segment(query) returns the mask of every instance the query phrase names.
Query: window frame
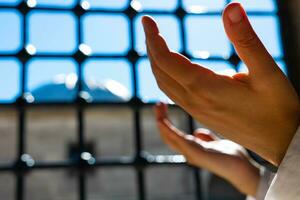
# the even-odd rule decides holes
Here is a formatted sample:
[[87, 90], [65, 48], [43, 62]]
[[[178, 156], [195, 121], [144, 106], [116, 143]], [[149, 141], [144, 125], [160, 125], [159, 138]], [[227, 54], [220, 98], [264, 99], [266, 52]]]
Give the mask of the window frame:
[[[144, 170], [148, 167], [165, 165], [170, 166], [185, 166], [185, 162], [165, 156], [163, 161], [155, 155], [151, 155], [143, 151], [142, 134], [141, 110], [145, 107], [152, 107], [153, 103], [143, 102], [139, 96], [137, 64], [140, 58], [146, 58], [146, 56], [140, 56], [135, 50], [135, 29], [134, 25], [135, 17], [144, 12], [138, 12], [131, 7], [129, 0], [127, 7], [123, 10], [110, 10], [98, 8], [86, 10], [81, 6], [81, 1], [77, 0], [76, 6], [68, 8], [40, 6], [42, 7], [29, 7], [25, 1], [21, 1], [18, 5], [0, 5], [0, 9], [16, 9], [22, 14], [22, 49], [16, 53], [0, 54], [0, 58], [18, 58], [21, 63], [21, 68], [20, 95], [15, 102], [9, 103], [0, 103], [0, 109], [10, 108], [17, 111], [17, 154], [15, 162], [6, 164], [0, 164], [0, 172], [11, 172], [15, 174], [16, 181], [15, 199], [20, 200], [24, 199], [25, 185], [26, 176], [30, 171], [37, 170], [48, 169], [52, 170], [59, 169], [68, 169], [73, 168], [77, 169], [78, 195], [78, 199], [82, 200], [86, 200], [86, 173], [91, 169], [112, 166], [130, 166], [134, 168], [136, 173], [136, 182], [139, 200], [146, 200], [145, 177]], [[74, 53], [68, 54], [36, 54], [32, 55], [26, 51], [27, 39], [27, 14], [33, 10], [70, 12], [74, 13], [76, 22], [77, 46], [83, 42], [81, 18], [87, 13], [121, 13], [127, 16], [129, 20], [129, 26], [130, 48], [126, 55], [114, 55], [100, 54], [88, 56], [78, 49]], [[26, 128], [27, 110], [33, 107], [37, 107], [42, 109], [46, 106], [65, 107], [71, 107], [76, 109], [77, 131], [77, 153], [73, 160], [67, 160], [59, 162], [42, 162], [34, 161], [32, 157], [26, 153]], [[92, 154], [86, 147], [86, 142], [84, 129], [85, 125], [84, 120], [84, 112], [87, 107], [100, 107], [102, 106], [115, 106], [127, 107], [132, 110], [132, 118], [133, 122], [135, 153], [134, 157], [121, 157], [117, 159], [95, 159]], [[77, 64], [78, 82], [76, 99], [72, 102], [53, 102], [41, 103], [31, 102], [26, 95], [26, 87], [28, 79], [27, 63], [33, 58], [60, 58], [62, 57], [73, 58]], [[85, 60], [89, 59], [111, 58], [126, 58], [130, 63], [132, 76], [133, 96], [128, 102], [88, 102], [80, 93], [83, 89], [83, 67]], [[277, 0], [278, 10], [277, 14], [279, 18], [284, 52], [284, 59], [288, 67], [288, 74], [295, 82], [296, 78], [293, 74], [295, 70], [293, 48], [295, 36], [291, 37], [289, 36], [295, 33], [284, 30], [290, 30], [290, 25], [291, 17], [286, 15], [286, 6], [283, 0]], [[183, 8], [182, 0], [178, 0], [178, 8], [173, 11], [154, 11], [148, 10], [144, 13], [151, 14], [167, 15], [172, 14], [178, 18], [180, 25], [180, 30], [182, 49], [181, 53], [189, 58], [193, 57], [187, 53], [186, 34], [184, 30], [184, 17], [188, 14]], [[199, 200], [202, 199], [201, 185], [205, 183], [200, 182], [200, 177], [199, 170], [191, 167], [195, 175], [195, 198]], [[208, 58], [211, 60], [226, 60], [236, 67], [241, 62], [234, 52], [229, 58], [213, 57]], [[186, 122], [189, 134], [192, 134], [196, 126], [192, 117], [186, 114]], [[203, 15], [207, 16], [216, 15], [221, 15], [221, 12], [215, 11], [199, 13], [189, 13], [189, 15]], [[249, 15], [256, 15], [260, 16], [267, 13], [260, 11], [258, 12], [250, 11]], [[82, 156], [86, 153], [91, 153], [91, 157]]]

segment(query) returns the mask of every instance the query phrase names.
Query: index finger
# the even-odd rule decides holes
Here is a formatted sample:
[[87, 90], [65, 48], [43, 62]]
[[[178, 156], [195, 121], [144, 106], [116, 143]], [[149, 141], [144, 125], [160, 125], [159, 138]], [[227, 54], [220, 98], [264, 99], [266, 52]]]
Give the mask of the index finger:
[[159, 34], [159, 30], [154, 20], [150, 17], [144, 16], [142, 20], [146, 36], [147, 46], [150, 52], [158, 67], [180, 83], [184, 86], [184, 85], [188, 83], [197, 75], [202, 74], [204, 80], [206, 73], [212, 73], [212, 71], [192, 63], [185, 57], [179, 54], [170, 51], [163, 37]]
[[158, 121], [163, 121], [163, 120], [168, 118], [167, 115], [167, 105], [161, 102], [159, 102], [159, 103], [155, 105], [155, 110], [154, 108], [155, 112], [156, 118]]

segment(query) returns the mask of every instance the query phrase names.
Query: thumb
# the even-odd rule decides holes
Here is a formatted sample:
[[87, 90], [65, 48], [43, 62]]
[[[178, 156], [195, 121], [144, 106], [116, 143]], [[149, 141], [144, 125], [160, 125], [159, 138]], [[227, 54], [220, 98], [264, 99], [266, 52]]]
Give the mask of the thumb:
[[237, 53], [241, 59], [246, 65], [249, 71], [249, 75], [255, 75], [256, 78], [258, 75], [260, 79], [262, 76], [266, 77], [266, 73], [271, 73], [279, 69], [277, 65], [262, 43], [252, 27], [244, 9], [239, 3], [230, 3], [225, 9], [223, 13], [223, 21], [226, 33], [228, 37], [234, 46]]

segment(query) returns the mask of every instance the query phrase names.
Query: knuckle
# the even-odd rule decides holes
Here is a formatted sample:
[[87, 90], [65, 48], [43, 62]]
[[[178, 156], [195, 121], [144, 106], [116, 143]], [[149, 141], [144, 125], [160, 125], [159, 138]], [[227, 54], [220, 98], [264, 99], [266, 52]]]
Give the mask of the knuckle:
[[[216, 76], [214, 75], [216, 74], [211, 71], [204, 71], [198, 72], [200, 71], [195, 71], [195, 73], [186, 81], [185, 86], [187, 90], [188, 91], [193, 94], [200, 95], [204, 92], [208, 90], [210, 87], [209, 82], [215, 80]], [[198, 69], [196, 70], [200, 70], [202, 69]]]
[[164, 86], [161, 81], [157, 80], [156, 83], [157, 81], [157, 85], [160, 90], [164, 91], [165, 87], [164, 89]]
[[258, 45], [260, 41], [258, 37], [255, 33], [247, 33], [249, 34], [245, 34], [244, 37], [241, 38], [236, 41], [236, 43], [239, 47], [246, 48], [253, 47]]
[[186, 107], [186, 109], [190, 110], [194, 110], [198, 107], [198, 103], [199, 102], [195, 101], [194, 97], [190, 95], [185, 95], [187, 96], [183, 99], [185, 107]]
[[[220, 108], [219, 104], [218, 106], [218, 102], [216, 99], [215, 95], [212, 91], [208, 91], [200, 89], [195, 90], [193, 93], [191, 91], [190, 94], [186, 96], [185, 101], [186, 107], [189, 109], [194, 110], [196, 107], [196, 110], [199, 106], [203, 109], [201, 109], [201, 113], [205, 113], [217, 110], [221, 109]], [[196, 94], [196, 99], [195, 97]]]
[[207, 89], [202, 88], [202, 87], [195, 84], [192, 85], [188, 86], [188, 91], [193, 100], [189, 101], [188, 103], [194, 104], [195, 103], [194, 101], [195, 97], [197, 99], [199, 99], [199, 103], [206, 105], [211, 105], [214, 98], [214, 93], [211, 91]]
[[198, 113], [206, 116], [210, 116], [216, 113], [219, 113], [223, 111], [224, 110], [224, 106], [222, 102], [222, 100], [213, 98], [208, 98], [203, 96], [199, 101], [199, 105], [201, 105], [201, 113]]
[[151, 69], [153, 74], [155, 78], [159, 78], [159, 72], [157, 68], [154, 64], [151, 64]]
[[201, 88], [198, 83], [199, 82], [197, 78], [195, 77], [191, 78], [186, 84], [186, 87], [189, 92], [193, 94], [197, 94]]
[[217, 95], [216, 95], [212, 98], [204, 98], [204, 100], [206, 104], [208, 109], [214, 112], [219, 112], [224, 110], [226, 106], [221, 96]]

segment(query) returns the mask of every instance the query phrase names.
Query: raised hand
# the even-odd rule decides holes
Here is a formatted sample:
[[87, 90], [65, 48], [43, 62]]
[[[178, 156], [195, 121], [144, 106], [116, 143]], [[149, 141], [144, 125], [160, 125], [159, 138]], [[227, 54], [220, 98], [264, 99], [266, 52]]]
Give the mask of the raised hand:
[[188, 163], [197, 167], [206, 169], [224, 178], [230, 182], [240, 191], [245, 194], [254, 196], [256, 193], [260, 177], [258, 168], [255, 167], [249, 160], [244, 148], [228, 140], [221, 140], [207, 130], [201, 129], [196, 130], [193, 135], [187, 135], [173, 126], [167, 116], [167, 105], [160, 103], [155, 107], [156, 119], [161, 137], [168, 146], [177, 152], [184, 155]]
[[181, 55], [170, 51], [163, 37], [159, 34], [159, 30], [155, 22], [152, 18], [145, 16], [142, 20], [144, 27], [149, 57], [154, 75], [160, 88], [176, 103], [207, 127], [229, 139], [234, 141], [255, 152], [273, 164], [279, 165], [296, 130], [299, 123], [299, 111], [300, 109], [298, 97], [290, 83], [281, 71], [263, 45], [252, 28], [244, 10], [239, 3], [232, 3], [227, 6], [223, 14], [223, 23], [228, 37], [234, 46], [239, 56], [248, 67], [249, 73], [245, 74], [240, 73], [231, 77], [219, 75], [197, 64], [192, 63], [188, 59]]

